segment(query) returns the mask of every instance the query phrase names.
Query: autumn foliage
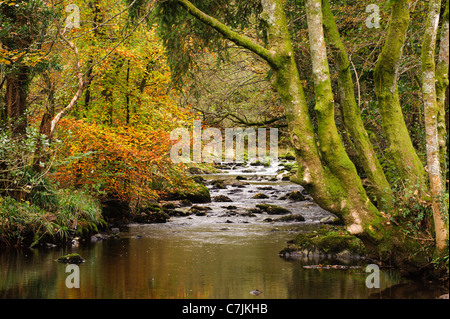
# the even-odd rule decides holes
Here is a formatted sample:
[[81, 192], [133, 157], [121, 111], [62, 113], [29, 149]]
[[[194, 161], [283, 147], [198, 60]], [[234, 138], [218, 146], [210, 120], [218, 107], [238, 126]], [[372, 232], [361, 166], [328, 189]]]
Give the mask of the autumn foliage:
[[181, 181], [181, 167], [173, 164], [170, 160], [170, 153], [171, 143], [168, 132], [162, 129], [152, 129], [145, 125], [141, 125], [137, 127], [127, 126], [111, 127], [68, 118], [62, 121], [60, 133], [65, 142], [60, 151], [60, 157], [64, 159], [53, 176], [56, 181], [65, 186], [73, 185], [86, 188], [91, 192], [101, 196], [114, 197], [129, 201], [134, 199], [155, 200], [163, 193], [171, 189], [181, 187], [185, 184]]

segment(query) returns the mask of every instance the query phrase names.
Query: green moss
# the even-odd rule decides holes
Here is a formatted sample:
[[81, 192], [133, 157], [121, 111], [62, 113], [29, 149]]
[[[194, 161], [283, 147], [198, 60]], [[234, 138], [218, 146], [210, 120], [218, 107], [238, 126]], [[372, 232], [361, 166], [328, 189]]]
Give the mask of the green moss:
[[80, 255], [76, 253], [71, 253], [73, 254], [69, 254], [59, 257], [57, 260], [58, 262], [74, 264], [78, 263], [82, 263], [85, 261]]
[[268, 204], [260, 204], [256, 205], [256, 207], [263, 211], [264, 211], [268, 214], [274, 215], [291, 214], [291, 212], [287, 209], [276, 205]]
[[350, 234], [342, 227], [324, 225], [320, 229], [307, 233], [299, 233], [294, 240], [294, 247], [289, 247], [295, 249], [312, 252], [318, 252], [318, 253], [335, 255], [346, 251], [360, 256], [365, 254], [366, 251], [363, 242], [358, 238]]
[[256, 199], [266, 199], [270, 197], [263, 193], [258, 193], [256, 194], [251, 198]]

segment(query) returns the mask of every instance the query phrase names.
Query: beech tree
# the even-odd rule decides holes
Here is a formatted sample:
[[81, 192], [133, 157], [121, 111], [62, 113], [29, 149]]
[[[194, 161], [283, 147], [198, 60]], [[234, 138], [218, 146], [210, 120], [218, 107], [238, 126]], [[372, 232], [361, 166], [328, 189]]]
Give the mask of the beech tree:
[[[438, 254], [441, 255], [445, 249], [448, 230], [445, 229], [445, 225], [442, 214], [442, 208], [440, 202], [443, 187], [440, 160], [438, 125], [439, 106], [437, 100], [436, 92], [437, 82], [436, 78], [435, 49], [438, 29], [439, 15], [441, 4], [441, 0], [431, 0], [429, 3], [429, 9], [423, 42], [421, 59], [422, 65], [422, 86], [424, 106], [426, 138], [427, 163], [432, 199], [432, 207], [436, 236], [436, 246]], [[445, 25], [445, 19], [443, 25], [444, 31], [441, 36], [445, 37], [447, 32], [444, 28], [448, 28], [448, 5], [447, 7], [447, 27]], [[441, 50], [446, 50], [445, 45], [445, 40], [441, 44]], [[442, 74], [440, 75], [448, 79], [448, 70], [446, 75]]]

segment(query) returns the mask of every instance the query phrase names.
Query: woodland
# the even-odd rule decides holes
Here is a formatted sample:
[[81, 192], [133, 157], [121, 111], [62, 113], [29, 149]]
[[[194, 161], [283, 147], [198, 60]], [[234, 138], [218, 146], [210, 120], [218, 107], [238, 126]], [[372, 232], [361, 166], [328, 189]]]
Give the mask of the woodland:
[[336, 215], [350, 235], [362, 240], [369, 255], [411, 273], [430, 270], [448, 277], [448, 77], [449, 45], [448, 0], [233, 0], [66, 0], [0, 0], [0, 246], [34, 246], [44, 241], [66, 242], [75, 235], [88, 236], [108, 227], [110, 220], [127, 218], [145, 206], [166, 198], [186, 198], [207, 195], [204, 186], [196, 182], [187, 171], [189, 165], [172, 163], [170, 159], [170, 132], [179, 127], [192, 128], [193, 120], [201, 120], [204, 126], [223, 129], [230, 127], [279, 128], [279, 145], [293, 152], [298, 170], [291, 180], [303, 187], [320, 207]]

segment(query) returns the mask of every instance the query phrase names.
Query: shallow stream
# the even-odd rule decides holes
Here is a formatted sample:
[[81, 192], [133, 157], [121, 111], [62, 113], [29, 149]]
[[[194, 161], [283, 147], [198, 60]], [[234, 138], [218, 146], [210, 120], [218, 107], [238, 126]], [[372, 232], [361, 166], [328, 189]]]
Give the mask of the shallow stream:
[[[361, 268], [328, 270], [308, 269], [303, 266], [327, 262], [322, 260], [292, 259], [281, 258], [278, 254], [299, 231], [307, 231], [319, 226], [321, 219], [331, 214], [318, 207], [307, 195], [307, 200], [298, 202], [278, 198], [294, 190], [302, 190], [300, 186], [277, 178], [279, 163], [272, 163], [270, 167], [256, 166], [230, 167], [219, 174], [202, 175], [204, 179], [236, 180], [236, 176], [243, 176], [242, 185], [227, 183], [224, 189], [209, 185], [212, 197], [226, 194], [233, 202], [214, 202], [200, 205], [212, 208], [202, 216], [172, 217], [169, 222], [161, 224], [132, 224], [121, 230], [119, 239], [107, 239], [95, 242], [83, 243], [76, 247], [60, 247], [0, 252], [0, 298], [209, 298], [230, 299], [253, 298], [258, 299], [321, 298], [435, 298], [443, 293], [438, 285], [425, 282], [412, 282], [400, 277], [395, 271], [382, 270], [380, 278], [380, 289], [366, 288], [365, 262], [353, 262]], [[277, 204], [305, 217], [305, 222], [267, 222], [268, 214], [250, 216], [242, 213], [244, 209], [252, 208], [261, 203]], [[78, 252], [87, 262], [80, 264], [80, 288], [66, 288], [66, 264], [56, 262], [57, 257], [72, 252]], [[252, 199], [257, 192], [269, 196], [264, 199]], [[262, 293], [255, 295], [249, 293], [256, 290]]]

